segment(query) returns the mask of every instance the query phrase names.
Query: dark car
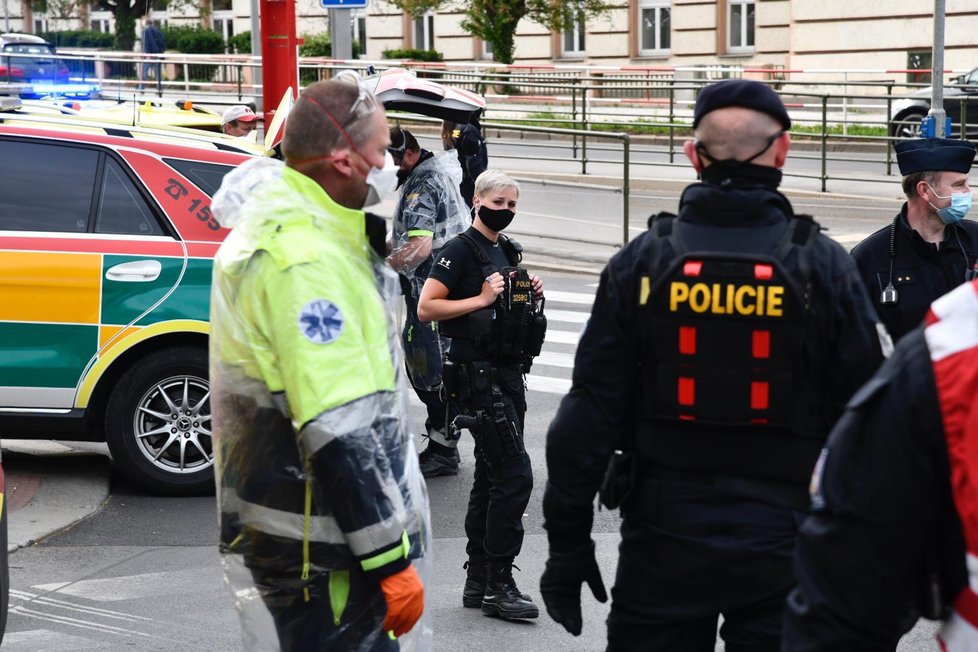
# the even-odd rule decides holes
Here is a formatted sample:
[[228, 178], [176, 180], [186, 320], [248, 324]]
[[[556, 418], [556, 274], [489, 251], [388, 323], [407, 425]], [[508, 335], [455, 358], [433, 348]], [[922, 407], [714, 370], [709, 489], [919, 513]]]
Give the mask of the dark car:
[[65, 63], [56, 58], [55, 48], [43, 39], [34, 35], [9, 33], [0, 35], [0, 81], [20, 83], [67, 83], [69, 79], [69, 71]]
[[[965, 74], [955, 77], [949, 85], [943, 87], [945, 113], [952, 123], [951, 137], [960, 137], [962, 132], [961, 127], [965, 125], [964, 134], [970, 138], [978, 138], [978, 67]], [[893, 138], [905, 139], [918, 137], [920, 133], [920, 121], [930, 110], [931, 88], [923, 88], [893, 102], [891, 111], [890, 134]]]

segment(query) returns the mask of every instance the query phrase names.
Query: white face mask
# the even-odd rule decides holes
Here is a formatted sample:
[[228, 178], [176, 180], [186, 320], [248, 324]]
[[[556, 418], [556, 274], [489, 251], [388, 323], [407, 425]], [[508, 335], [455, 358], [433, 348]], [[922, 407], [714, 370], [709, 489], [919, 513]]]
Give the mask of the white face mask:
[[366, 180], [368, 191], [363, 207], [365, 208], [379, 203], [396, 190], [397, 184], [397, 173], [399, 169], [389, 152], [385, 152], [385, 160], [383, 168], [372, 167], [367, 176]]

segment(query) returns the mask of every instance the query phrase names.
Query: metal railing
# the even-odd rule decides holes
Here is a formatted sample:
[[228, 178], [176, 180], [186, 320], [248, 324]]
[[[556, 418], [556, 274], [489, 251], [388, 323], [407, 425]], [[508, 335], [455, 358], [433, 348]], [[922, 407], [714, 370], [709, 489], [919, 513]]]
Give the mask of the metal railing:
[[[602, 134], [631, 133], [631, 166], [675, 166], [684, 140], [689, 137], [693, 105], [700, 87], [717, 79], [748, 76], [770, 83], [786, 102], [794, 124], [792, 135], [797, 145], [792, 156], [818, 159], [818, 171], [790, 175], [818, 180], [823, 191], [828, 190], [828, 181], [878, 181], [878, 176], [864, 179], [836, 172], [834, 164], [856, 161], [851, 150], [868, 149], [876, 152], [873, 164], [884, 177], [893, 174], [892, 140], [914, 135], [922, 108], [903, 120], [894, 115], [894, 108], [908, 92], [928, 85], [897, 81], [889, 77], [908, 71], [789, 71], [773, 68], [751, 69], [737, 66], [645, 67], [500, 66], [492, 63], [458, 64], [411, 63], [411, 67], [421, 76], [471, 90], [487, 97], [487, 116], [497, 125], [507, 125], [522, 137], [533, 127], [546, 128], [552, 136], [567, 139], [571, 145], [571, 159], [580, 164], [581, 174], [590, 174], [589, 166], [596, 162], [615, 162], [621, 154]], [[64, 50], [57, 54], [100, 82], [106, 98], [180, 93], [201, 103], [219, 105], [261, 98], [260, 58], [240, 55], [146, 55], [141, 53]], [[338, 70], [351, 68], [366, 73], [368, 68], [398, 67], [403, 62], [301, 58], [300, 77], [305, 83], [334, 76]], [[946, 97], [957, 134], [978, 135], [978, 111], [968, 109], [967, 95]], [[155, 80], [149, 90], [140, 90], [139, 71], [144, 63], [160, 63], [168, 78]], [[850, 151], [839, 151], [843, 143]]]

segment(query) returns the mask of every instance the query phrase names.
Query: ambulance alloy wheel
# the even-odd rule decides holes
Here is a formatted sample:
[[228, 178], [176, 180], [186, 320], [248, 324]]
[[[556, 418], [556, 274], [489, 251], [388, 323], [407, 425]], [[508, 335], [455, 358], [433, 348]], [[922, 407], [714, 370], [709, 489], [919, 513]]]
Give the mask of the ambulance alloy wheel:
[[206, 348], [176, 347], [158, 351], [137, 362], [120, 378], [109, 399], [106, 414], [106, 439], [114, 461], [130, 479], [157, 493], [177, 496], [198, 494], [214, 490], [212, 433], [207, 354]]

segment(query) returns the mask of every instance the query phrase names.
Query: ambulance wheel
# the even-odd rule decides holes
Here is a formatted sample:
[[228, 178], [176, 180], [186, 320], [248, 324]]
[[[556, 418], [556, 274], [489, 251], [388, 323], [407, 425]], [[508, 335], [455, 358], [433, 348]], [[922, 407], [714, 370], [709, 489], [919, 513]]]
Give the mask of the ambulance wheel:
[[113, 459], [125, 475], [135, 482], [159, 494], [175, 496], [194, 495], [214, 491], [213, 452], [207, 353], [206, 349], [186, 346], [163, 349], [147, 356], [127, 370], [118, 381], [107, 403], [105, 422], [107, 443]]

